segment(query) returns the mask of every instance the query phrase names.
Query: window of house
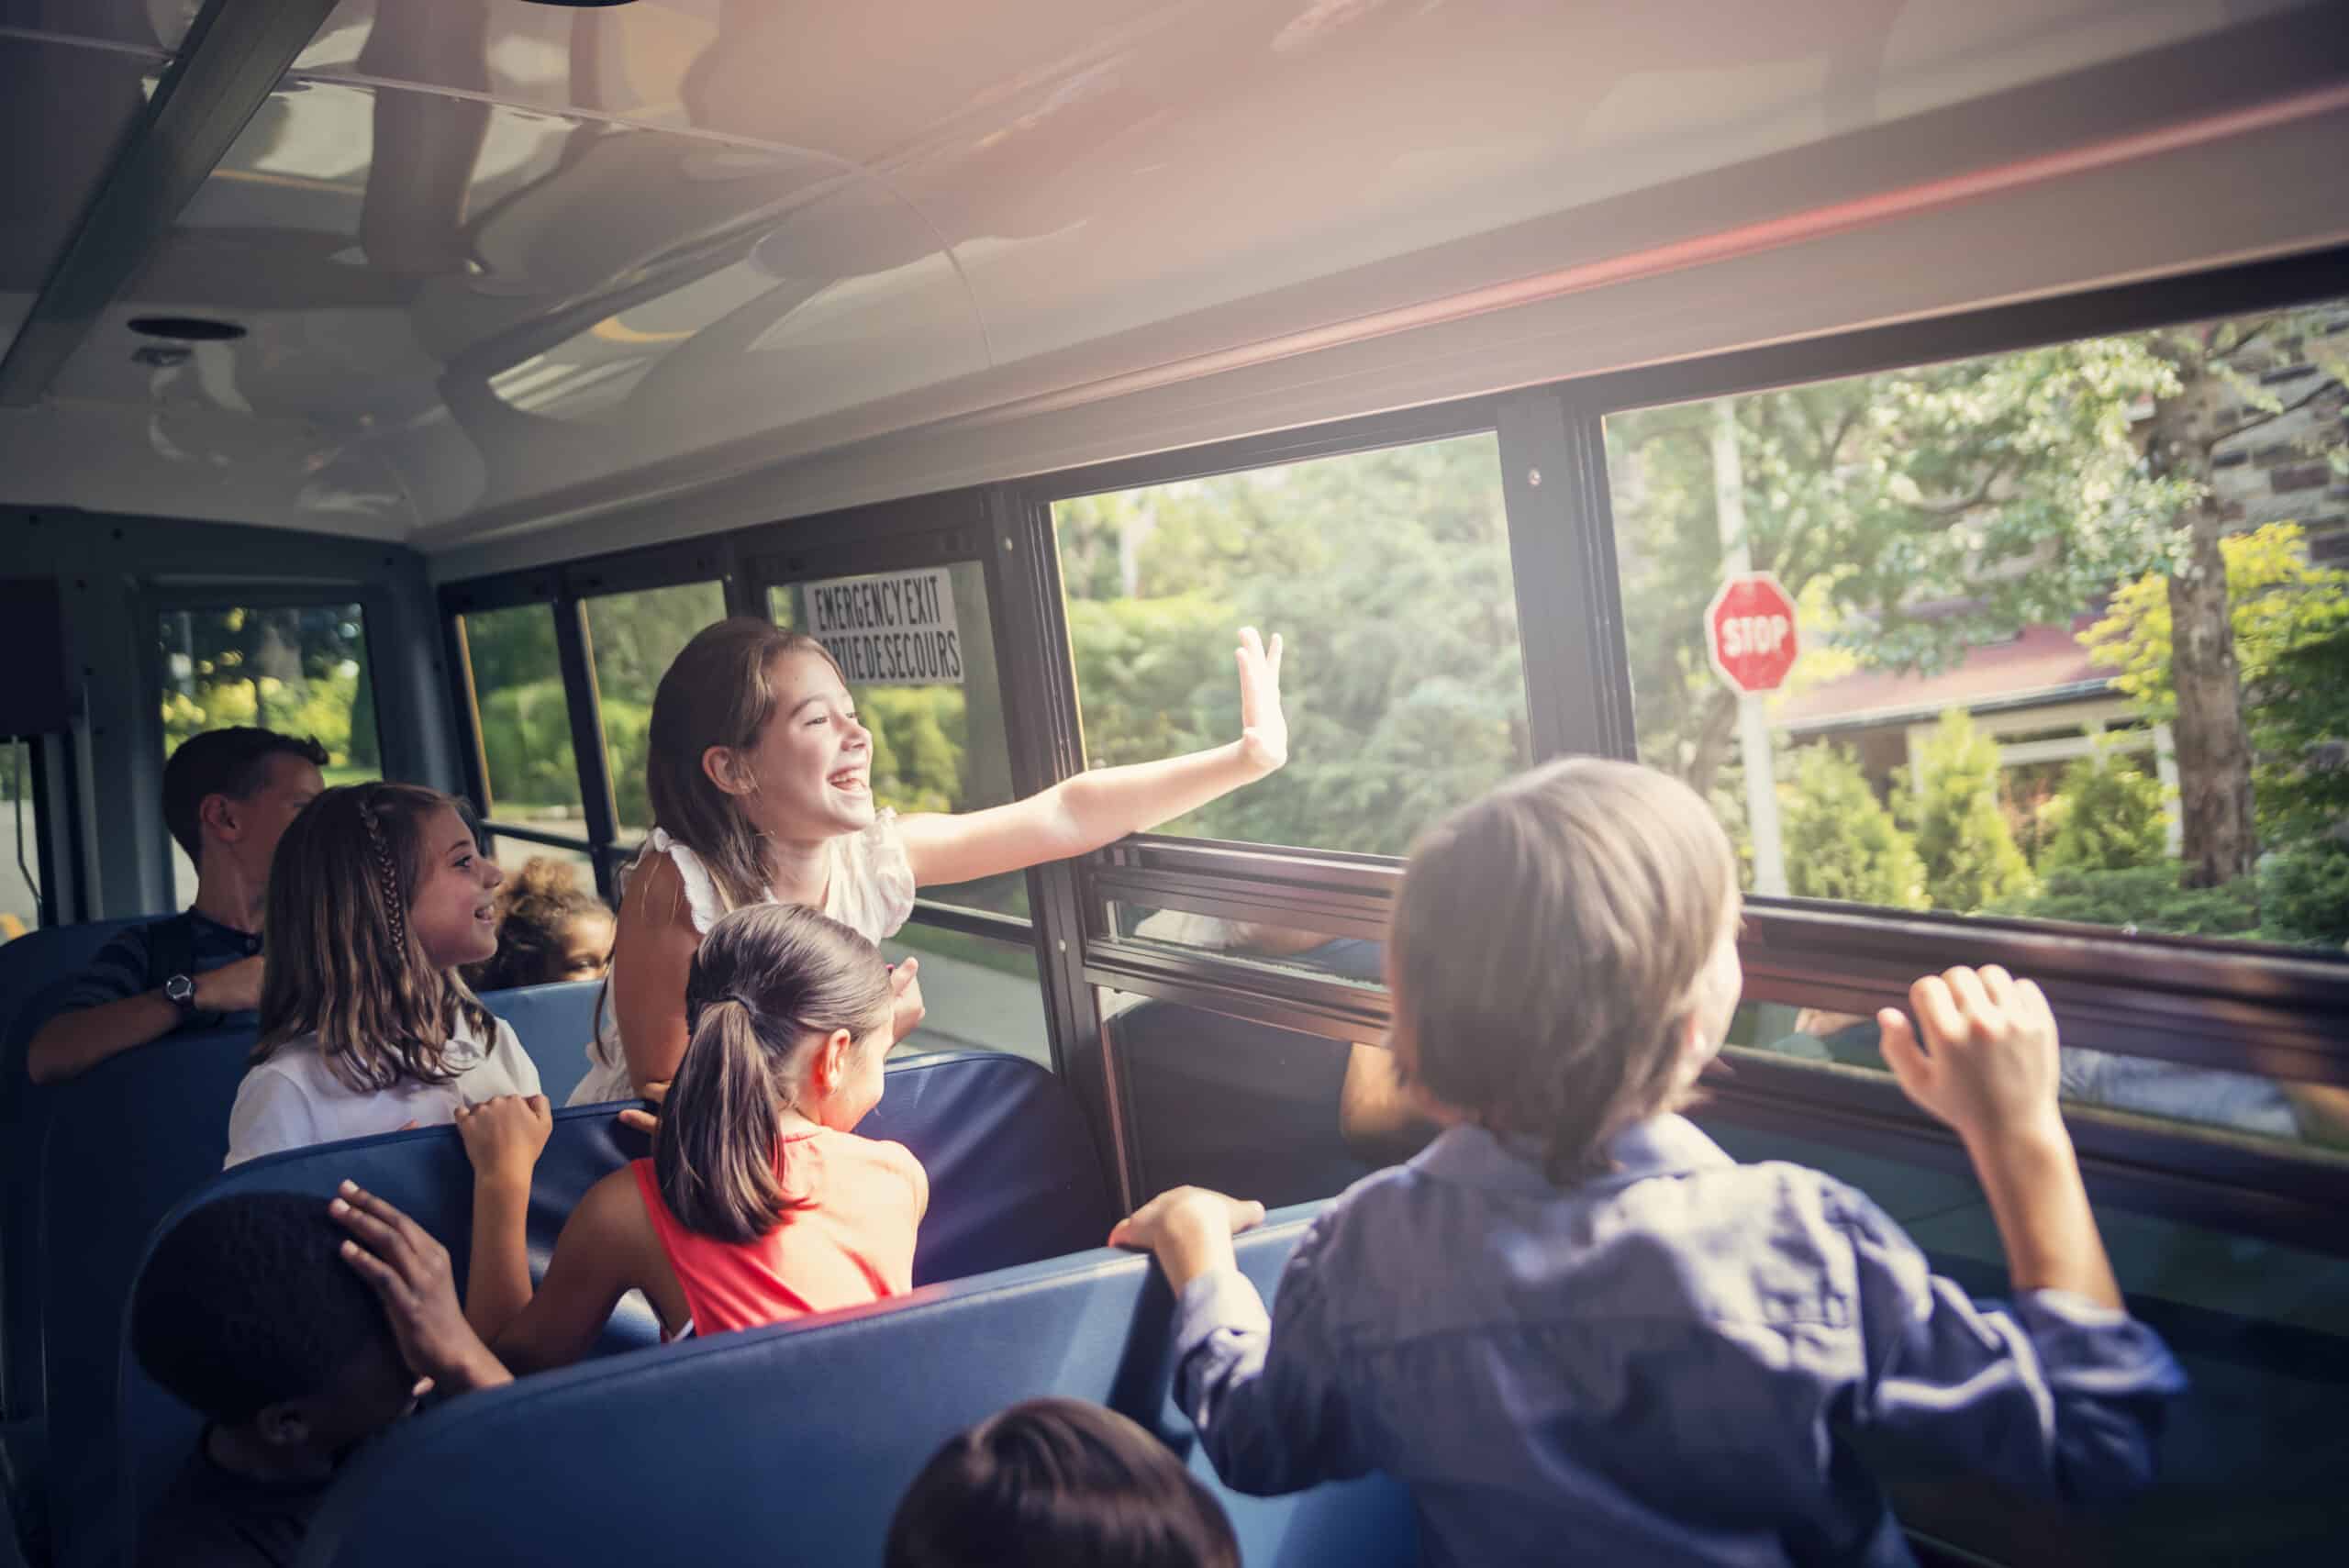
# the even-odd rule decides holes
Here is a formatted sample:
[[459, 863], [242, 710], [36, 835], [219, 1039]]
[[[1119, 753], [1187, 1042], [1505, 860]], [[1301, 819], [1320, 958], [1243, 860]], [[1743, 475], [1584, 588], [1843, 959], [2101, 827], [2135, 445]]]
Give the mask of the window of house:
[[[166, 608], [157, 616], [164, 757], [198, 731], [250, 725], [315, 740], [328, 751], [324, 780], [330, 786], [382, 777], [381, 752], [363, 611], [356, 602], [322, 605]], [[195, 897], [196, 873], [184, 849], [172, 843], [175, 898], [184, 906]]]
[[39, 850], [40, 826], [36, 799], [35, 762], [32, 742], [20, 739], [0, 740], [0, 944], [40, 925]]
[[[2279, 310], [1610, 416], [1605, 428], [1640, 753], [1709, 795], [1738, 846], [1750, 889], [1908, 909], [2029, 917], [2343, 951], [2349, 918], [2349, 572], [2330, 563], [2349, 534], [2349, 427], [2342, 419], [2349, 304]], [[1799, 652], [1777, 690], [1741, 700], [1709, 657], [1707, 610], [1724, 581], [1749, 571], [1772, 573], [1794, 606]]]
[[1162, 827], [1167, 834], [1400, 855], [1421, 826], [1530, 762], [1531, 748], [1497, 438], [1479, 434], [1065, 500], [1052, 508], [1088, 765], [1149, 761], [1234, 741], [1241, 728], [1232, 651], [1241, 626], [1284, 637], [1283, 690], [1291, 755], [1285, 771]]

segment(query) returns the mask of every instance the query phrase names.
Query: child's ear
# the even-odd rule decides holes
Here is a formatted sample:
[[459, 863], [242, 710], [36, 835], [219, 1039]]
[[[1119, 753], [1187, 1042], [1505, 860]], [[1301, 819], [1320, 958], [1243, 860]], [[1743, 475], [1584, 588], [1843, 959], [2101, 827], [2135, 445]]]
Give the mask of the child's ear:
[[308, 1444], [311, 1435], [311, 1421], [303, 1402], [295, 1399], [265, 1407], [252, 1418], [252, 1428], [264, 1442], [274, 1448], [298, 1448]]
[[817, 1085], [829, 1094], [846, 1079], [852, 1056], [857, 1046], [854, 1038], [849, 1029], [840, 1029], [833, 1031], [820, 1045], [816, 1064]]
[[755, 793], [755, 783], [733, 749], [722, 745], [707, 748], [701, 758], [703, 771], [711, 783], [723, 793], [737, 796]]
[[1675, 1030], [1680, 1063], [1675, 1074], [1675, 1086], [1684, 1087], [1693, 1084], [1720, 1051], [1722, 1041], [1706, 1040], [1698, 1009], [1693, 1008], [1680, 1021]]
[[216, 836], [228, 842], [234, 842], [240, 839], [243, 826], [235, 801], [224, 794], [213, 794], [204, 797], [199, 805], [199, 819]]

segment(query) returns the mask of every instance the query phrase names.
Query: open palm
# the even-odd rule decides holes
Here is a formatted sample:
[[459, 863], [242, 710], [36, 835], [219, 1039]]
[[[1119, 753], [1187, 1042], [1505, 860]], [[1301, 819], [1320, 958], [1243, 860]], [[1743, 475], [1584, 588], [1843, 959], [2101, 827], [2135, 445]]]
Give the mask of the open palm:
[[1288, 731], [1281, 703], [1279, 682], [1284, 649], [1282, 636], [1274, 633], [1268, 649], [1254, 627], [1241, 628], [1236, 655], [1241, 686], [1241, 754], [1251, 766], [1267, 773], [1285, 765], [1288, 753]]

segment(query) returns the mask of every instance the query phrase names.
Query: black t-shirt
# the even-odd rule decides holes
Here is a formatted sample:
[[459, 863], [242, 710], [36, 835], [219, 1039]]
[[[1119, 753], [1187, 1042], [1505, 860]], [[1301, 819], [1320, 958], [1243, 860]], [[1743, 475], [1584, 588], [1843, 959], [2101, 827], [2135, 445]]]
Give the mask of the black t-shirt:
[[222, 1467], [209, 1456], [207, 1435], [140, 1526], [137, 1568], [290, 1568], [297, 1556], [310, 1519], [330, 1483], [328, 1478], [300, 1482], [263, 1482], [241, 1476]]

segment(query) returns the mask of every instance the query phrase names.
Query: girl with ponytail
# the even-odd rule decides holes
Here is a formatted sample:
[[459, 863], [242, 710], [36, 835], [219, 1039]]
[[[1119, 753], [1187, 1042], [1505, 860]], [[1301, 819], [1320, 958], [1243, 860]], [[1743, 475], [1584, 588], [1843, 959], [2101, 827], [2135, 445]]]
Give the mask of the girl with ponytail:
[[[717, 919], [692, 962], [685, 989], [691, 1043], [663, 1106], [651, 1159], [637, 1161], [591, 1187], [563, 1229], [542, 1285], [493, 1340], [517, 1369], [563, 1365], [587, 1351], [624, 1292], [642, 1289], [661, 1318], [665, 1338], [745, 1329], [907, 1292], [918, 1225], [928, 1205], [927, 1175], [903, 1145], [862, 1138], [852, 1130], [882, 1098], [884, 1058], [892, 1041], [892, 991], [887, 969], [874, 945], [846, 926], [803, 906], [765, 902]], [[513, 1261], [526, 1258], [520, 1218], [491, 1242]]]

